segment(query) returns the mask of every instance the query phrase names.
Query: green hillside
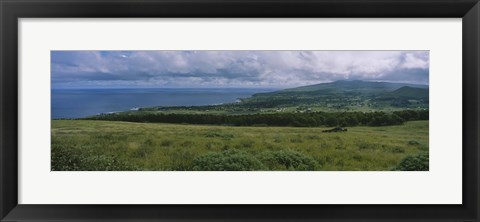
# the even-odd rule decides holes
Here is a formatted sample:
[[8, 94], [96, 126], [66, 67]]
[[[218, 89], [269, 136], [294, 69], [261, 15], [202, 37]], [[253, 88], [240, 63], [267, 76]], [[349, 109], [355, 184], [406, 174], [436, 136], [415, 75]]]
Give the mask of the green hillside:
[[364, 81], [358, 80], [340, 80], [336, 81], [327, 83], [323, 83], [312, 85], [304, 86], [282, 90], [270, 93], [262, 93], [254, 95], [254, 96], [274, 94], [288, 93], [293, 92], [331, 92], [352, 91], [368, 93], [377, 93], [393, 91], [402, 87], [406, 86], [418, 88], [429, 88], [425, 85], [420, 85], [404, 83], [377, 82]]
[[[346, 111], [353, 110], [364, 111], [365, 109], [370, 110], [380, 110], [387, 109], [391, 107], [414, 108], [428, 108], [428, 86], [403, 83], [373, 82], [355, 80], [353, 81], [339, 81], [299, 87], [272, 92], [255, 94], [251, 97], [242, 99], [241, 105], [249, 107], [264, 107], [307, 106], [313, 106], [327, 108], [335, 108]], [[416, 100], [415, 105], [408, 102], [397, 100]]]
[[427, 85], [417, 85], [405, 83], [373, 82], [356, 80], [352, 81], [338, 81], [281, 90], [265, 93], [259, 93], [247, 98], [238, 98], [239, 102], [217, 105], [193, 106], [171, 106], [143, 107], [139, 111], [133, 113], [138, 114], [146, 113], [151, 114], [159, 113], [166, 114], [199, 114], [236, 115], [286, 113], [323, 112], [390, 112], [399, 111], [407, 109], [428, 110], [429, 105]]
[[398, 89], [392, 92], [387, 93], [382, 96], [387, 97], [393, 97], [409, 99], [428, 99], [429, 97], [429, 90], [425, 88], [417, 88], [406, 86], [403, 87]]

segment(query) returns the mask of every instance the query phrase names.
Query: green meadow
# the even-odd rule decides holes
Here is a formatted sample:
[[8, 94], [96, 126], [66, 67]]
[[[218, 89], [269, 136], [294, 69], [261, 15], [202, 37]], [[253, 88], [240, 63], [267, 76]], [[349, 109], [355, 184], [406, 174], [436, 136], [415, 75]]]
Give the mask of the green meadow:
[[379, 171], [402, 170], [428, 170], [429, 131], [428, 120], [406, 122], [401, 125], [370, 127], [366, 126], [347, 127], [348, 131], [328, 133], [321, 131], [332, 128], [322, 127], [251, 127], [150, 123], [139, 123], [115, 121], [85, 120], [52, 120], [51, 134], [52, 146], [52, 171], [105, 171], [109, 170], [122, 171], [138, 170], [153, 171], [208, 171], [239, 170], [274, 171], [296, 170], [317, 171]]

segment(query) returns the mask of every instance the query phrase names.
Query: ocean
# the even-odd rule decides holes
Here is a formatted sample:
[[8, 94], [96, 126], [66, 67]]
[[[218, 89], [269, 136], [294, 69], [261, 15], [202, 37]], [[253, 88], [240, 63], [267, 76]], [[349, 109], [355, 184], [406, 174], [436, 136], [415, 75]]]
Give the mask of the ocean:
[[80, 118], [104, 113], [126, 111], [136, 107], [165, 106], [186, 106], [209, 105], [228, 103], [233, 103], [239, 98], [246, 98], [256, 93], [274, 91], [277, 89], [241, 88], [189, 88], [147, 89], [144, 88], [140, 89], [51, 89], [51, 116], [53, 119], [66, 118]]

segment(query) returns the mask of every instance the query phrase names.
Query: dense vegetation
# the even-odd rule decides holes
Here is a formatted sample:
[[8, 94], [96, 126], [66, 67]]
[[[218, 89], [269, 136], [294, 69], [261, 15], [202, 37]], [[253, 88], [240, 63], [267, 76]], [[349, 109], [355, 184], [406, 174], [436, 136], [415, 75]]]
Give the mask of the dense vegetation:
[[238, 127], [189, 125], [154, 123], [139, 123], [104, 121], [74, 120], [52, 120], [52, 170], [56, 171], [75, 170], [79, 171], [138, 170], [173, 170], [177, 171], [204, 170], [356, 170], [364, 171], [377, 170], [428, 170], [428, 121], [411, 121], [399, 126], [361, 127], [349, 127], [347, 132], [331, 133], [322, 133], [326, 128], [319, 127], [309, 128], [287, 127]]
[[429, 157], [428, 153], [424, 152], [417, 155], [408, 156], [401, 161], [394, 169], [394, 170], [403, 171], [428, 171], [429, 169]]
[[297, 113], [254, 114], [238, 115], [204, 114], [178, 114], [172, 113], [168, 114], [158, 113], [145, 113], [141, 114], [129, 113], [120, 113], [105, 115], [99, 115], [87, 118], [91, 120], [103, 120], [116, 121], [139, 122], [164, 123], [206, 124], [213, 125], [244, 126], [285, 126], [306, 127], [329, 126], [327, 127], [338, 126], [376, 126], [399, 125], [407, 121], [420, 120], [428, 120], [429, 116], [428, 110], [406, 110], [402, 111], [395, 111], [390, 113], [382, 112], [362, 113], [364, 112], [339, 112], [335, 113], [329, 112]]

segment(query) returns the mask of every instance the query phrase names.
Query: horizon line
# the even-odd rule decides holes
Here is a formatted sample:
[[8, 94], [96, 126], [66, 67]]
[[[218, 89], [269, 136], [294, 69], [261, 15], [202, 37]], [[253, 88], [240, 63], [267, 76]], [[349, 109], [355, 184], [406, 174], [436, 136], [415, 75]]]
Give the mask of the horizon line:
[[197, 87], [191, 86], [152, 86], [154, 87], [148, 86], [135, 86], [131, 87], [127, 86], [113, 87], [58, 87], [51, 87], [51, 90], [74, 89], [285, 89], [316, 85], [323, 84], [346, 81], [345, 82], [361, 81], [359, 82], [377, 82], [388, 83], [407, 84], [423, 86], [429, 86], [429, 83], [416, 83], [396, 81], [371, 80], [349, 79], [345, 79], [343, 80], [337, 80], [306, 85], [288, 86], [236, 86], [232, 87], [224, 86], [220, 87], [210, 86], [203, 87], [201, 86]]

